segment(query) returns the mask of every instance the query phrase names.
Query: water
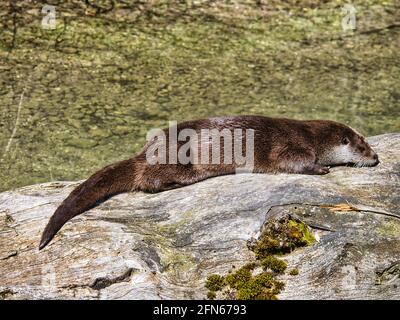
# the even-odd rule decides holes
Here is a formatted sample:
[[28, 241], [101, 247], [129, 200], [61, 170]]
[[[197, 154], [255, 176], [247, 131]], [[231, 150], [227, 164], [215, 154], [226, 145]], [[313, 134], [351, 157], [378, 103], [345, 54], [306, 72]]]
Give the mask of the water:
[[[304, 2], [306, 10], [282, 1], [276, 1], [260, 6], [254, 1], [237, 2], [236, 6], [224, 4], [210, 5], [206, 1], [185, 11], [185, 5], [166, 5], [165, 1], [128, 10], [122, 3], [109, 12], [101, 13], [86, 5], [56, 4], [57, 29], [47, 30], [42, 28], [40, 6], [21, 1], [12, 8], [9, 3], [0, 5], [5, 23], [0, 36], [0, 191], [46, 181], [83, 179], [106, 164], [131, 157], [143, 146], [148, 129], [168, 126], [170, 119], [178, 121], [222, 115], [255, 114], [303, 119], [331, 119], [346, 123], [366, 135], [400, 131], [400, 25], [400, 9], [397, 1], [353, 1], [357, 11], [357, 30], [344, 32], [341, 25], [343, 1], [320, 5]], [[103, 5], [106, 12], [106, 0]]]

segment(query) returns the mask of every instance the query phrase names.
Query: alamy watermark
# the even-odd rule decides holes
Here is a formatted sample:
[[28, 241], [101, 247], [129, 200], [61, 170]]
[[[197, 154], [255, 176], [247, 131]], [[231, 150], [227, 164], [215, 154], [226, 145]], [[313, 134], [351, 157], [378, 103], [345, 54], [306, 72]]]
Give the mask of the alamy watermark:
[[342, 11], [344, 15], [341, 22], [342, 28], [344, 32], [351, 30], [355, 30], [356, 28], [356, 11], [355, 7], [351, 4], [346, 4], [342, 7]]
[[44, 29], [56, 29], [56, 7], [52, 5], [47, 5], [47, 4], [42, 7], [42, 14], [46, 14], [45, 15], [42, 19], [42, 20], [41, 24]]
[[170, 121], [168, 132], [160, 129], [154, 129], [148, 132], [146, 140], [150, 142], [146, 151], [146, 160], [150, 165], [161, 164], [180, 164], [184, 165], [191, 164], [199, 164], [204, 165], [217, 164], [233, 165], [237, 172], [252, 172], [254, 168], [254, 130], [237, 128], [220, 130], [216, 129], [202, 129], [197, 131], [190, 128], [178, 129], [176, 121]]

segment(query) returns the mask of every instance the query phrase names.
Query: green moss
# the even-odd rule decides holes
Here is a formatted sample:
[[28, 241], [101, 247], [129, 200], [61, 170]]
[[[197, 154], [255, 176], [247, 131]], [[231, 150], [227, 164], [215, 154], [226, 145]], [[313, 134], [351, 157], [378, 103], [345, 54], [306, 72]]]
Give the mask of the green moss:
[[282, 282], [276, 280], [273, 274], [270, 272], [265, 271], [261, 273], [254, 275], [254, 269], [259, 266], [259, 263], [251, 263], [242, 267], [235, 272], [230, 273], [224, 277], [217, 275], [213, 275], [209, 276], [205, 286], [210, 290], [207, 295], [208, 299], [215, 299], [215, 291], [222, 291], [225, 287], [231, 290], [225, 290], [228, 294], [232, 289], [235, 291], [234, 298], [238, 300], [247, 300], [251, 299], [262, 300], [268, 300], [277, 299], [276, 295], [280, 293], [284, 286]]
[[215, 274], [214, 275], [210, 275], [207, 279], [205, 286], [205, 287], [211, 291], [217, 291], [221, 290], [224, 285], [224, 278], [219, 275]]
[[381, 226], [377, 229], [378, 234], [384, 237], [398, 237], [398, 236], [400, 233], [400, 226], [397, 221], [386, 221], [381, 224]]
[[283, 289], [284, 285], [282, 282], [276, 280], [272, 274], [268, 272], [264, 272], [251, 278], [251, 279], [238, 289], [236, 297], [239, 300], [275, 300], [277, 299], [276, 295]]
[[286, 262], [275, 257], [271, 255], [269, 256], [268, 256], [262, 260], [261, 261], [261, 266], [265, 269], [263, 270], [267, 270], [269, 269], [279, 274], [283, 274], [287, 267], [287, 263]]
[[280, 252], [280, 244], [278, 240], [273, 239], [267, 235], [263, 235], [253, 250], [256, 255], [257, 259], [262, 259], [267, 256], [271, 254], [274, 254]]
[[315, 242], [315, 238], [309, 230], [307, 226], [303, 223], [299, 221], [293, 220], [289, 220], [288, 223], [289, 228], [292, 230], [293, 234], [292, 236], [297, 238], [296, 239], [300, 245], [301, 246], [310, 245]]
[[288, 253], [292, 251], [296, 248], [312, 244], [315, 240], [314, 236], [310, 232], [305, 224], [299, 221], [289, 218], [285, 218], [277, 222], [273, 220], [267, 224], [259, 240], [252, 249], [256, 255], [257, 259], [261, 260], [273, 254], [279, 254], [277, 255]]
[[250, 279], [246, 282], [241, 285], [238, 289], [236, 297], [238, 300], [242, 300], [259, 299], [264, 292], [269, 291], [273, 284], [273, 280], [272, 275], [265, 273], [256, 276]]
[[231, 288], [238, 289], [242, 287], [251, 280], [252, 276], [252, 271], [254, 268], [253, 264], [251, 265], [246, 265], [235, 272], [230, 274], [225, 277], [225, 281]]
[[[300, 221], [287, 217], [282, 219], [270, 221], [266, 224], [264, 230], [259, 239], [250, 249], [255, 253], [256, 261], [247, 264], [235, 271], [230, 270], [226, 276], [212, 275], [207, 278], [206, 288], [210, 290], [207, 295], [207, 299], [214, 299], [216, 295], [215, 291], [222, 291], [222, 296], [228, 299], [247, 300], [251, 299], [260, 300], [275, 300], [284, 287], [284, 283], [276, 279], [276, 275], [283, 274], [287, 267], [286, 262], [274, 256], [290, 252], [296, 248], [312, 244], [315, 240], [305, 224]], [[298, 269], [293, 269], [288, 273], [293, 276], [298, 274]], [[261, 273], [258, 267], [263, 267]]]
[[210, 300], [214, 300], [216, 297], [216, 293], [213, 291], [209, 291], [207, 294], [207, 298]]
[[289, 273], [289, 275], [294, 276], [298, 275], [299, 273], [298, 269], [296, 268], [292, 269]]
[[178, 250], [172, 250], [168, 245], [166, 239], [160, 236], [157, 242], [159, 244], [160, 248], [161, 265], [165, 268], [165, 272], [168, 272], [177, 275], [185, 272], [196, 265], [196, 260], [192, 255], [176, 251]]

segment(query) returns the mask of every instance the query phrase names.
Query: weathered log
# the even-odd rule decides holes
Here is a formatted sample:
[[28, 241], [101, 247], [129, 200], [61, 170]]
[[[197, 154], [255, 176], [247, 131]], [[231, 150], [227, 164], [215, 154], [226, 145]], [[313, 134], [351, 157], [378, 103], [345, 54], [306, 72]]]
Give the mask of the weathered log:
[[400, 299], [400, 173], [400, 134], [386, 134], [370, 138], [370, 143], [380, 156], [381, 164], [373, 168], [336, 167], [326, 176], [243, 174], [213, 178], [194, 185], [157, 194], [133, 193], [118, 195], [66, 224], [50, 245], [39, 253], [38, 246], [41, 233], [50, 216], [78, 182], [54, 182], [26, 187], [0, 194], [0, 298], [11, 299], [162, 299], [205, 298], [207, 290], [203, 287], [206, 277], [213, 273], [226, 274], [233, 265], [240, 266], [255, 258], [247, 245], [248, 241], [258, 237], [265, 222], [275, 217], [289, 214], [300, 219], [310, 226], [320, 240], [310, 246], [296, 250], [283, 257], [291, 268], [298, 268], [298, 276], [280, 275], [286, 286], [278, 298], [285, 299]]

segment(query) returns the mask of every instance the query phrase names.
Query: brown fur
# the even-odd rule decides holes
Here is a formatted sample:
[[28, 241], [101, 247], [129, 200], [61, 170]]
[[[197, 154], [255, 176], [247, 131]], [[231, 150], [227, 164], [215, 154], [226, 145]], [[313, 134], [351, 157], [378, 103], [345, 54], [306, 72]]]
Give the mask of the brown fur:
[[[186, 122], [177, 125], [178, 134], [182, 129], [190, 128], [198, 132], [202, 129], [253, 129], [255, 134], [254, 138], [254, 173], [273, 173], [278, 172], [312, 174], [325, 174], [329, 172], [328, 165], [339, 165], [357, 161], [349, 161], [335, 157], [333, 148], [348, 145], [360, 161], [368, 161], [369, 165], [375, 165], [379, 163], [377, 156], [362, 136], [347, 126], [333, 121], [321, 120], [302, 121], [286, 119], [280, 119], [257, 116], [237, 116], [233, 117], [212, 118]], [[228, 174], [233, 174], [237, 168], [236, 164], [160, 164], [150, 165], [146, 159], [146, 151], [154, 141], [150, 141], [136, 157], [106, 167], [97, 172], [76, 188], [61, 204], [50, 219], [43, 233], [39, 249], [44, 248], [64, 224], [73, 217], [82, 213], [111, 196], [120, 193], [134, 190], [148, 192], [158, 192], [175, 187], [189, 185], [208, 178]], [[179, 147], [186, 142], [175, 141]], [[221, 163], [223, 160], [223, 147], [221, 153]], [[163, 130], [168, 138], [168, 129]]]

